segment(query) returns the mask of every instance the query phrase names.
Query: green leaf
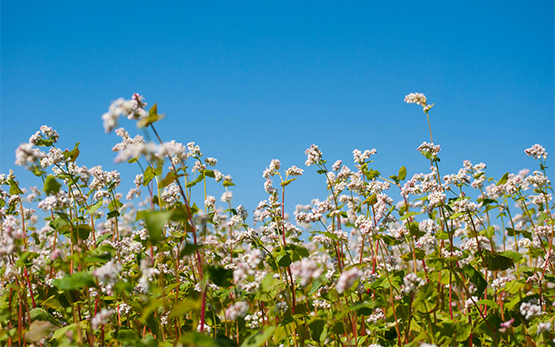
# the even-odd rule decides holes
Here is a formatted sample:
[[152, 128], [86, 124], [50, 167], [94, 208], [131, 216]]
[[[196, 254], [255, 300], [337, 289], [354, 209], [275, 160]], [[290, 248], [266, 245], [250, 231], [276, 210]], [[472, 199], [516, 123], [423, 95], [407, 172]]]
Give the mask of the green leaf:
[[9, 193], [11, 195], [15, 195], [24, 194], [22, 190], [19, 188], [17, 182], [11, 178], [8, 180], [10, 186]]
[[200, 174], [196, 179], [192, 181], [187, 183], [186, 186], [188, 187], [192, 187], [199, 183], [199, 182], [203, 181], [204, 177], [205, 177], [204, 174]]
[[35, 320], [42, 321], [50, 321], [55, 324], [55, 321], [51, 315], [44, 309], [39, 307], [35, 307], [37, 308], [34, 308], [29, 312], [31, 317], [31, 321], [37, 321]]
[[62, 307], [59, 301], [54, 294], [41, 303], [41, 306], [53, 309], [58, 311], [62, 309]]
[[363, 203], [364, 204], [373, 205], [377, 203], [378, 202], [377, 198], [375, 194], [371, 194]]
[[136, 341], [139, 336], [136, 334], [135, 330], [131, 329], [127, 329], [123, 328], [118, 330], [116, 335], [115, 336], [117, 341], [125, 343], [132, 343], [136, 344]]
[[156, 115], [157, 113], [157, 103], [155, 103], [149, 110], [149, 116], [152, 115]]
[[180, 301], [172, 306], [169, 316], [171, 318], [179, 317], [184, 315], [192, 311], [200, 310], [201, 305], [201, 301], [195, 301], [191, 299], [187, 299], [183, 301]]
[[476, 291], [472, 294], [478, 297], [481, 297], [484, 291], [487, 287], [487, 283], [486, 281], [480, 273], [470, 265], [465, 265], [463, 268], [464, 272], [470, 277], [472, 284], [473, 282], [476, 287]]
[[180, 341], [185, 344], [192, 344], [193, 346], [204, 347], [204, 346], [209, 347], [219, 347], [220, 345], [213, 339], [210, 336], [202, 334], [198, 332], [185, 332], [182, 336]]
[[409, 218], [413, 216], [422, 214], [422, 212], [409, 212], [405, 214], [398, 220], [404, 220]]
[[166, 223], [170, 218], [173, 212], [163, 211], [154, 211], [148, 213], [144, 216], [146, 227], [149, 233], [150, 238], [153, 243], [155, 243], [161, 238], [164, 227]]
[[93, 276], [90, 273], [82, 271], [84, 272], [78, 272], [64, 277], [60, 279], [54, 279], [52, 282], [56, 287], [62, 290], [71, 290], [78, 289], [86, 287], [95, 287], [95, 281]]
[[398, 176], [398, 180], [401, 181], [405, 180], [407, 173], [407, 171], [405, 167], [403, 165], [399, 170]]
[[507, 235], [510, 236], [520, 235], [520, 234], [529, 239], [532, 240], [532, 234], [529, 232], [525, 230], [518, 230], [511, 228], [506, 227], [507, 233]]
[[91, 227], [89, 225], [85, 224], [80, 224], [75, 226], [76, 231], [79, 236], [79, 239], [84, 240], [86, 240], [89, 236], [91, 231]]
[[368, 316], [372, 314], [376, 305], [376, 302], [372, 301], [368, 302], [360, 302], [353, 304], [350, 308], [350, 310], [355, 310], [358, 315], [363, 315]]
[[38, 257], [38, 253], [27, 251], [26, 250], [19, 258], [16, 262], [15, 265], [17, 267], [31, 266], [32, 264], [31, 262], [33, 259]]
[[229, 269], [225, 269], [224, 267], [218, 266], [208, 266], [209, 277], [212, 282], [217, 285], [221, 287], [227, 287], [232, 285], [233, 274], [233, 270]]
[[405, 261], [409, 261], [414, 260], [414, 256], [416, 259], [417, 260], [423, 260], [426, 255], [425, 251], [421, 249], [417, 248], [415, 248], [414, 251], [414, 255], [413, 257], [413, 252], [408, 252], [402, 255], [401, 258]]
[[497, 186], [504, 184], [508, 181], [509, 172], [508, 172], [504, 174], [501, 179], [497, 182]]
[[66, 334], [69, 330], [74, 331], [76, 331], [78, 327], [81, 329], [86, 329], [87, 325], [87, 322], [88, 321], [84, 320], [70, 325], [68, 325], [57, 330], [53, 333], [51, 340], [54, 340], [67, 339]]
[[314, 340], [319, 341], [321, 340], [322, 333], [324, 332], [325, 322], [324, 320], [320, 319], [316, 319], [309, 324], [311, 335]]
[[64, 156], [66, 160], [69, 160], [69, 162], [75, 162], [75, 161], [78, 157], [80, 153], [78, 146], [79, 146], [80, 142], [77, 142], [75, 145], [73, 150], [69, 151], [66, 149], [63, 153]]
[[52, 175], [48, 175], [44, 183], [43, 191], [48, 195], [53, 194], [51, 195], [55, 195], [60, 191], [61, 185]]
[[498, 254], [494, 254], [487, 250], [484, 250], [483, 252], [485, 260], [487, 264], [487, 268], [492, 271], [502, 270], [506, 270], [510, 268], [514, 267], [514, 259]]
[[485, 231], [485, 236], [489, 239], [491, 239], [495, 234], [495, 230], [493, 226], [488, 227]]
[[58, 327], [49, 321], [41, 320], [36, 320], [31, 323], [28, 331], [26, 331], [24, 336], [26, 341], [33, 342], [37, 342], [46, 337], [51, 333], [57, 329]]
[[224, 187], [235, 186], [235, 184], [230, 181], [226, 180], [224, 180], [222, 184]]
[[164, 167], [160, 166], [155, 169], [154, 169], [150, 166], [145, 170], [144, 175], [143, 181], [143, 186], [147, 186], [152, 180], [155, 177], [161, 175], [163, 168]]
[[241, 344], [241, 347], [259, 347], [265, 344], [266, 341], [272, 336], [274, 331], [277, 328], [274, 326], [269, 326], [271, 327], [266, 327], [254, 333]]
[[[112, 257], [110, 253], [105, 253], [103, 254], [85, 256], [83, 260], [88, 263], [97, 263], [104, 264], [110, 261]], [[112, 236], [110, 235], [108, 234], [108, 236]]]
[[420, 237], [425, 235], [425, 232], [421, 231], [419, 227], [419, 223], [417, 222], [408, 222], [407, 225], [409, 229], [410, 234], [413, 236]]
[[42, 170], [40, 167], [36, 166], [34, 166], [31, 171], [32, 171], [32, 172], [35, 176], [39, 177], [46, 173], [46, 171]]
[[321, 286], [327, 282], [327, 281], [324, 276], [320, 276], [312, 281], [312, 286], [309, 292], [308, 291], [308, 295], [313, 295]]
[[172, 211], [171, 219], [172, 221], [181, 222], [188, 222], [192, 217], [187, 208], [185, 205], [179, 204], [181, 205], [176, 206]]
[[202, 247], [201, 245], [196, 245], [188, 243], [186, 243], [184, 247], [179, 254], [181, 258], [182, 257], [183, 257], [191, 254]]
[[107, 219], [110, 219], [115, 217], [119, 217], [120, 215], [119, 211], [113, 210], [111, 211], [107, 214]]
[[280, 251], [275, 258], [277, 262], [280, 267], [288, 267], [292, 262], [292, 260], [289, 254], [285, 251]]
[[368, 171], [364, 171], [364, 173], [367, 179], [370, 180], [374, 179], [375, 178], [380, 176], [380, 172], [376, 170], [374, 170], [370, 168]]
[[482, 299], [477, 302], [478, 305], [486, 305], [493, 308], [498, 308], [499, 306], [496, 302], [490, 299]]
[[103, 203], [103, 198], [100, 198], [95, 204], [91, 206], [90, 207], [87, 211], [91, 215], [101, 207]]
[[282, 182], [281, 181], [281, 186], [284, 187], [285, 187], [291, 183], [292, 182], [299, 178], [300, 177], [296, 177], [296, 178], [289, 179]]
[[218, 335], [215, 340], [218, 344], [219, 347], [238, 347], [237, 343], [224, 335]]
[[523, 255], [519, 253], [511, 251], [503, 251], [505, 252], [500, 252], [499, 255], [513, 259], [514, 262], [518, 262], [521, 258], [522, 260]]
[[455, 334], [455, 338], [457, 342], [462, 342], [466, 341], [469, 337], [472, 331], [472, 325], [467, 322], [463, 321], [459, 321], [455, 323], [455, 327], [454, 327], [456, 332]]
[[430, 152], [423, 150], [419, 152], [425, 157], [425, 158], [429, 160], [433, 160], [434, 158], [433, 154], [430, 153]]
[[123, 206], [123, 203], [116, 199], [117, 200], [111, 200], [111, 201], [108, 206], [109, 210], [112, 211], [116, 211], [121, 207]]
[[146, 324], [150, 329], [153, 334], [159, 339], [161, 336], [160, 325], [158, 320], [155, 316], [154, 313], [152, 313], [147, 317], [146, 322]]
[[165, 118], [164, 117], [163, 115], [158, 115], [157, 112], [157, 104], [154, 104], [149, 111], [149, 115], [141, 119], [137, 122], [137, 126], [140, 128], [146, 127], [161, 119]]
[[178, 177], [175, 173], [174, 171], [169, 171], [165, 178], [159, 183], [158, 188], [163, 188], [168, 186]]
[[310, 253], [309, 252], [304, 246], [296, 244], [291, 244], [290, 247], [294, 253], [300, 257], [300, 258], [304, 258], [308, 257]]
[[51, 146], [54, 142], [53, 140], [47, 139], [40, 139], [36, 141], [35, 145], [41, 147], [47, 147]]

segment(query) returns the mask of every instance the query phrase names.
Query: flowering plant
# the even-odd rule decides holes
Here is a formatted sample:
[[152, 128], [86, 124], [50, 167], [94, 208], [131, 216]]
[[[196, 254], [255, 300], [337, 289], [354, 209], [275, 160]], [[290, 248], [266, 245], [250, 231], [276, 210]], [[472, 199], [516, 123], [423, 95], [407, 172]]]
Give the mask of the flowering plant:
[[[155, 105], [148, 109], [143, 97], [135, 93], [131, 100], [117, 99], [102, 117], [106, 132], [114, 131], [121, 140], [114, 148], [116, 162], [138, 165], [133, 187], [123, 196], [119, 172], [79, 166], [79, 142], [70, 150], [57, 148], [58, 132], [45, 125], [16, 150], [16, 165], [24, 166], [42, 180], [42, 187], [21, 188], [13, 171], [0, 175], [0, 341], [7, 346], [325, 346], [492, 346], [555, 345], [553, 331], [555, 288], [553, 240], [554, 226], [551, 183], [545, 175], [547, 152], [538, 144], [524, 151], [539, 162], [539, 171], [507, 173], [497, 180], [487, 176], [485, 165], [466, 161], [457, 173], [440, 176], [439, 146], [433, 143], [428, 105], [424, 94], [412, 93], [404, 101], [421, 105], [427, 116], [431, 143], [424, 142], [417, 150], [431, 163], [431, 171], [408, 176], [405, 166], [387, 178], [374, 168], [370, 158], [377, 150], [354, 150], [352, 167], [336, 161], [329, 170], [322, 151], [315, 144], [306, 150], [308, 170], [321, 176], [328, 198], [296, 206], [293, 221], [285, 213], [285, 191], [306, 172], [295, 165], [283, 171], [279, 160], [273, 159], [263, 173], [267, 198], [254, 210], [251, 225], [246, 207], [233, 204], [233, 179], [217, 170], [217, 159], [205, 157], [196, 143], [163, 142], [154, 125], [162, 118]], [[132, 120], [149, 136], [132, 136], [123, 128], [115, 129], [122, 114]], [[207, 190], [208, 179], [222, 184], [221, 204]], [[204, 196], [194, 196], [192, 187], [202, 184]]]

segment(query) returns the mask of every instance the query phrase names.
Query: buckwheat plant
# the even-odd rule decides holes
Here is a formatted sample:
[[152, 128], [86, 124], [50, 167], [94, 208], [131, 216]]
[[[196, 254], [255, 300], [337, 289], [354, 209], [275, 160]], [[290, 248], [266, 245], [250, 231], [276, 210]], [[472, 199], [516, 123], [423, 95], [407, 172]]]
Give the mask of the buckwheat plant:
[[[65, 151], [58, 147], [59, 133], [45, 125], [15, 150], [16, 162], [37, 177], [37, 186], [22, 188], [12, 170], [0, 176], [0, 345], [5, 346], [487, 346], [554, 346], [555, 307], [553, 188], [546, 174], [547, 151], [537, 143], [523, 152], [538, 163], [538, 170], [507, 173], [497, 180], [487, 176], [486, 164], [464, 161], [457, 173], [440, 175], [440, 145], [434, 143], [427, 99], [421, 92], [406, 95], [405, 102], [422, 106], [427, 119], [431, 143], [423, 142], [417, 149], [430, 164], [430, 171], [410, 175], [405, 167], [385, 178], [371, 159], [377, 149], [354, 150], [352, 163], [334, 162], [330, 167], [317, 144], [307, 148], [305, 167], [282, 168], [280, 160], [273, 159], [262, 173], [267, 198], [258, 204], [249, 222], [249, 210], [233, 202], [233, 179], [217, 170], [217, 159], [205, 156], [195, 142], [163, 141], [155, 126], [163, 117], [155, 105], [149, 108], [140, 95], [114, 101], [102, 118], [106, 133], [115, 133], [119, 141], [113, 147], [114, 162], [137, 167], [130, 191], [122, 191], [120, 172], [79, 166], [79, 143]], [[320, 179], [327, 198], [311, 200], [295, 207], [292, 219], [286, 212], [286, 192], [301, 184], [304, 176]], [[135, 122], [141, 134], [134, 135], [118, 125], [121, 116]]]

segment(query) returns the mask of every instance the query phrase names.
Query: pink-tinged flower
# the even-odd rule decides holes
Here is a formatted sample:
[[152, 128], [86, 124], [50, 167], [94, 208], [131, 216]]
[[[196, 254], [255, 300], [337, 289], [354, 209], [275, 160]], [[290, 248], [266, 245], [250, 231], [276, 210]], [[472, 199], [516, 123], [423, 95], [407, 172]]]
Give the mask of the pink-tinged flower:
[[504, 332], [508, 329], [512, 327], [512, 323], [514, 322], [514, 318], [513, 318], [509, 320], [509, 321], [501, 323], [500, 326], [499, 331], [503, 333]]
[[542, 323], [538, 323], [537, 330], [537, 335], [539, 335], [543, 333], [544, 332], [548, 332], [551, 330], [552, 324], [551, 322], [540, 322]]
[[354, 282], [360, 278], [361, 274], [358, 268], [354, 267], [342, 273], [337, 282], [336, 287], [337, 292], [340, 294], [351, 288], [353, 286]]
[[531, 156], [537, 159], [543, 158], [545, 160], [547, 157], [547, 153], [544, 147], [538, 144], [536, 144], [531, 147], [523, 151], [529, 156]]
[[300, 176], [303, 174], [303, 170], [294, 165], [293, 166], [288, 169], [287, 168], [286, 175], [289, 176]]
[[305, 165], [309, 166], [315, 164], [319, 164], [322, 159], [322, 153], [317, 146], [313, 144], [304, 152], [307, 156], [307, 161], [306, 159]]
[[54, 249], [54, 250], [51, 254], [51, 260], [54, 260], [60, 258], [62, 255], [62, 251], [61, 253], [60, 249]]
[[411, 93], [408, 95], [406, 95], [404, 101], [407, 103], [412, 104], [414, 103], [420, 105], [424, 107], [427, 106], [426, 100], [427, 102], [426, 96], [422, 93]]
[[91, 322], [92, 328], [96, 331], [100, 326], [108, 323], [111, 316], [113, 315], [114, 311], [103, 308], [102, 309], [102, 310], [95, 315]]
[[317, 262], [313, 260], [305, 258], [300, 261], [295, 262], [291, 265], [291, 269], [292, 273], [295, 277], [300, 279], [300, 284], [302, 287], [306, 286], [315, 278], [319, 277], [323, 272], [322, 268], [319, 268]]

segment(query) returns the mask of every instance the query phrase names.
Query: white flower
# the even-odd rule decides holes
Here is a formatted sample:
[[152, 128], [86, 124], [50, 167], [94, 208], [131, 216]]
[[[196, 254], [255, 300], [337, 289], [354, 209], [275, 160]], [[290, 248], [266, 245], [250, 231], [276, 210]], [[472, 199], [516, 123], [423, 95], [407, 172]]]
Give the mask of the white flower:
[[537, 159], [543, 158], [545, 160], [547, 156], [548, 153], [546, 152], [545, 148], [538, 144], [536, 144], [531, 147], [523, 151], [529, 156], [531, 156]]
[[406, 95], [404, 100], [405, 102], [410, 104], [414, 103], [420, 105], [424, 107], [427, 106], [426, 100], [427, 100], [425, 95], [421, 93], [411, 93], [408, 95]]
[[135, 93], [132, 98], [132, 100], [127, 100], [120, 98], [113, 102], [110, 106], [108, 112], [102, 115], [103, 125], [106, 132], [107, 133], [111, 132], [118, 124], [118, 119], [121, 115], [125, 116], [129, 119], [141, 119], [147, 116], [147, 114], [144, 108], [147, 104], [142, 101], [143, 98], [139, 95]]
[[322, 153], [317, 146], [313, 144], [304, 152], [307, 156], [307, 161], [306, 159], [305, 165], [310, 166], [314, 164], [318, 164], [322, 159]]
[[210, 157], [208, 158], [206, 158], [205, 161], [208, 165], [213, 167], [217, 165], [217, 159]]
[[227, 202], [227, 203], [231, 202], [232, 198], [232, 193], [231, 191], [227, 191], [222, 194], [221, 199], [222, 202]]
[[96, 269], [93, 273], [94, 276], [98, 277], [99, 280], [104, 283], [113, 283], [117, 280], [117, 276], [121, 270], [121, 264], [115, 264], [112, 260], [101, 267]]
[[417, 149], [417, 151], [422, 152], [422, 151], [427, 152], [433, 155], [434, 156], [438, 155], [436, 154], [441, 150], [440, 145], [435, 145], [432, 143], [423, 142]]
[[32, 143], [23, 143], [15, 150], [16, 158], [15, 165], [22, 166], [31, 165], [45, 157], [46, 154], [38, 149], [33, 147]]
[[287, 168], [286, 175], [289, 176], [300, 176], [303, 174], [303, 170], [294, 165], [293, 166], [288, 169]]
[[322, 268], [318, 268], [318, 264], [316, 261], [306, 258], [305, 258], [300, 261], [294, 262], [291, 266], [291, 272], [296, 278], [300, 278], [300, 285], [303, 287], [307, 286], [313, 279], [319, 277], [323, 272]]
[[529, 301], [521, 304], [520, 309], [521, 314], [524, 316], [526, 320], [530, 320], [533, 317], [541, 314], [541, 308], [537, 303], [537, 299], [533, 299]]
[[96, 331], [100, 326], [105, 324], [108, 323], [110, 317], [112, 316], [114, 311], [103, 308], [102, 310], [95, 315], [91, 322], [92, 328]]
[[237, 302], [229, 307], [229, 308], [225, 310], [225, 316], [226, 320], [233, 321], [240, 317], [245, 317], [248, 311], [249, 307], [247, 303], [245, 302]]
[[361, 274], [358, 268], [354, 267], [349, 270], [343, 272], [339, 278], [336, 285], [336, 289], [339, 294], [340, 294], [349, 289], [353, 286], [354, 282], [360, 278]]
[[547, 332], [551, 330], [552, 324], [551, 322], [547, 322], [543, 323], [538, 323], [537, 331], [537, 335], [539, 335], [544, 332]]

